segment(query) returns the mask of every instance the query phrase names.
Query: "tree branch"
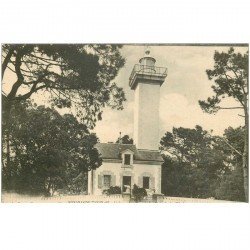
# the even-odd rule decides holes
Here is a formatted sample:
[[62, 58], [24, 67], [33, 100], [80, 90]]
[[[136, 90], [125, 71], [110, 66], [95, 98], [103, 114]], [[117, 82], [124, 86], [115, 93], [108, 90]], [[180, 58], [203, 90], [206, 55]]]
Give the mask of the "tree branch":
[[[9, 66], [6, 67], [14, 73], [16, 73], [15, 70], [14, 70]], [[24, 74], [23, 72], [22, 75], [27, 77], [31, 77], [31, 76]], [[23, 71], [22, 68], [21, 70]], [[28, 72], [27, 70], [26, 72]]]
[[35, 84], [34, 84], [29, 92], [21, 96], [16, 97], [15, 99], [19, 101], [20, 100], [24, 100], [28, 99], [31, 95], [41, 89], [45, 88], [46, 86], [47, 85], [42, 85], [36, 88], [36, 87], [38, 83], [37, 83]]
[[20, 67], [21, 69], [21, 61], [22, 55], [20, 51], [17, 51], [14, 67], [15, 67], [15, 72], [17, 76], [17, 80], [13, 85], [11, 90], [8, 96], [8, 99], [10, 99], [14, 98], [17, 92], [18, 88], [22, 85], [24, 77], [23, 76]]
[[218, 109], [245, 109], [242, 107], [218, 107]]
[[234, 147], [225, 139], [221, 137], [218, 137], [218, 139], [221, 139], [223, 141], [232, 149], [238, 154], [241, 156], [243, 156], [243, 154], [241, 153]]
[[[240, 79], [240, 78], [237, 74], [235, 70], [231, 67], [228, 68], [231, 69], [233, 72], [235, 76], [239, 81]], [[248, 94], [246, 92], [243, 85], [241, 85], [241, 88], [245, 96], [246, 95]], [[242, 74], [241, 75], [242, 77]]]
[[244, 108], [244, 104], [237, 96], [237, 95], [234, 90], [230, 83], [230, 82], [226, 73], [224, 69], [224, 74], [227, 80], [228, 85], [230, 88], [232, 92], [235, 96], [235, 98], [239, 99], [238, 100], [242, 105]]
[[14, 67], [15, 65], [15, 71], [19, 82], [22, 82], [24, 78], [21, 71], [21, 67], [22, 61], [21, 63], [22, 55], [22, 54], [19, 50], [19, 53], [17, 53], [15, 63]]
[[14, 49], [12, 48], [10, 49], [9, 50], [3, 62], [2, 67], [2, 78], [3, 80], [4, 73], [9, 62], [12, 55], [14, 51]]
[[[23, 100], [29, 98], [32, 94], [40, 89], [47, 87], [45, 86], [47, 85], [43, 85], [37, 88], [38, 83], [41, 83], [43, 79], [48, 73], [47, 69], [49, 68], [50, 64], [47, 65], [45, 70], [46, 72], [37, 79], [37, 80], [29, 82], [24, 82], [24, 78], [21, 68], [22, 60], [21, 62], [22, 57], [22, 53], [18, 52], [16, 56], [15, 69], [18, 79], [17, 80], [12, 87], [12, 88], [8, 96], [9, 99]], [[18, 88], [23, 84], [28, 85], [33, 84], [30, 91], [27, 93], [21, 96], [16, 97], [16, 92], [17, 94]]]
[[65, 64], [61, 64], [56, 61], [57, 60], [49, 59], [45, 58], [30, 54], [31, 57], [38, 59], [46, 63], [48, 63], [55, 66], [61, 66], [59, 67], [63, 66], [67, 66]]
[[13, 72], [14, 73], [16, 73], [15, 70], [11, 69], [12, 68], [7, 65], [7, 68]]

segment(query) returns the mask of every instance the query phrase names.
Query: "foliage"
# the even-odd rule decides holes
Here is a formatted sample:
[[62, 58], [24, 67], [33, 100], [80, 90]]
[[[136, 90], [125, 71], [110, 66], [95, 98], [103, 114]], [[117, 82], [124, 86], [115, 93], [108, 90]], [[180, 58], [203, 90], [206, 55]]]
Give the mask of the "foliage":
[[147, 196], [147, 193], [145, 189], [143, 188], [138, 187], [136, 184], [133, 185], [132, 194], [134, 198], [135, 202], [139, 202], [143, 200], [143, 198]]
[[[101, 119], [102, 109], [106, 104], [114, 108], [122, 109], [122, 104], [125, 99], [124, 93], [122, 89], [112, 82], [117, 75], [119, 69], [123, 66], [125, 61], [120, 54], [121, 45], [94, 45], [66, 44], [6, 44], [2, 46], [2, 69], [3, 89], [11, 89], [5, 96], [9, 106], [12, 106], [13, 102], [17, 102], [28, 99], [35, 93], [43, 91], [47, 92], [53, 105], [59, 108], [68, 108], [73, 106], [81, 120], [92, 129], [97, 119]], [[11, 78], [17, 78], [14, 83], [9, 82]], [[4, 77], [7, 72], [14, 77]]]
[[127, 144], [133, 144], [133, 139], [128, 136], [129, 135], [125, 135], [122, 137], [117, 139], [116, 143]]
[[[213, 136], [198, 125], [195, 129], [183, 128], [173, 128], [173, 133], [167, 132], [161, 141], [161, 148], [164, 153], [163, 157], [164, 161], [162, 168], [162, 191], [165, 195], [172, 196], [177, 196], [199, 198], [204, 198], [215, 197], [219, 199], [241, 200], [242, 194], [242, 188], [239, 187], [242, 183], [242, 179], [236, 176], [235, 168], [241, 164], [240, 157], [232, 148], [242, 150], [244, 143], [244, 133], [242, 128], [233, 129], [229, 127], [225, 132], [224, 137]], [[228, 190], [235, 189], [230, 197], [230, 192], [225, 193], [226, 189]], [[235, 183], [232, 182], [235, 175]], [[228, 181], [230, 178], [231, 182]]]
[[215, 196], [214, 191], [214, 187], [218, 179], [208, 174], [205, 168], [198, 168], [191, 165], [187, 163], [181, 163], [171, 159], [169, 156], [165, 156], [163, 165], [162, 170], [162, 191], [165, 195], [170, 196], [184, 197], [201, 198], [207, 198]]
[[[7, 189], [13, 189], [18, 191], [48, 194], [53, 194], [56, 189], [77, 185], [76, 180], [77, 176], [89, 170], [98, 168], [102, 163], [97, 150], [94, 146], [98, 141], [94, 134], [90, 134], [86, 126], [78, 122], [74, 116], [69, 114], [61, 115], [55, 110], [41, 106], [32, 106], [29, 102], [24, 102], [19, 105], [14, 106], [11, 118], [10, 135], [11, 151], [11, 163], [10, 168], [3, 167], [3, 187]], [[11, 176], [11, 178], [6, 177]]]
[[224, 108], [218, 105], [224, 98], [229, 97], [233, 97], [239, 104], [239, 108], [246, 108], [248, 91], [248, 52], [244, 54], [236, 53], [234, 52], [234, 48], [230, 48], [228, 53], [215, 51], [214, 58], [214, 69], [210, 69], [206, 71], [209, 79], [210, 80], [214, 79], [214, 85], [211, 86], [215, 94], [213, 97], [209, 97], [206, 101], [199, 101], [201, 108], [207, 112], [212, 113]]
[[75, 178], [69, 180], [66, 188], [69, 194], [87, 194], [88, 176], [87, 172], [80, 172], [80, 174]]
[[[19, 188], [38, 191], [38, 185], [43, 193], [45, 178], [49, 183], [47, 189], [54, 189], [65, 184], [65, 180], [62, 176], [65, 169], [72, 169], [67, 171], [71, 180], [82, 169], [88, 169], [99, 165], [98, 155], [92, 147], [97, 140], [95, 136], [87, 133], [87, 128], [93, 129], [97, 120], [101, 120], [104, 106], [118, 109], [122, 109], [125, 98], [124, 92], [114, 81], [120, 69], [124, 65], [125, 61], [120, 52], [121, 45], [109, 45], [51, 44], [3, 44], [2, 49], [2, 74], [3, 90], [2, 94], [3, 106], [3, 146], [2, 150], [3, 156], [5, 187], [13, 188], [14, 183], [19, 183]], [[31, 109], [27, 112], [27, 121], [19, 116], [20, 124], [16, 124], [15, 118], [18, 108], [22, 109], [23, 102], [32, 98], [36, 94], [43, 95], [46, 100], [46, 105], [50, 104], [52, 109], [55, 108], [74, 111], [78, 120], [71, 115], [66, 115], [62, 117], [55, 111], [40, 107], [35, 110], [31, 108], [31, 102], [26, 102], [26, 106]], [[76, 133], [69, 136], [68, 131], [74, 129]], [[27, 177], [32, 183], [25, 179], [21, 180], [21, 172], [23, 177]], [[53, 126], [51, 133], [45, 127]], [[43, 132], [47, 137], [48, 142], [46, 144]], [[81, 130], [85, 135], [77, 133]], [[13, 179], [15, 174], [18, 180]], [[80, 144], [80, 137], [83, 136]], [[27, 129], [31, 125], [31, 130]], [[34, 178], [39, 175], [39, 179]]]
[[218, 199], [222, 200], [239, 201], [245, 201], [244, 192], [244, 188], [242, 184], [243, 182], [243, 178], [242, 169], [238, 167], [238, 168], [229, 172], [226, 172], [222, 177], [218, 186], [216, 187], [215, 192], [215, 198]]
[[222, 199], [240, 201], [245, 201], [244, 192], [244, 187], [243, 183], [244, 183], [243, 177], [242, 162], [242, 154], [244, 150], [244, 130], [242, 127], [234, 128], [230, 127], [224, 131], [224, 139], [217, 141], [217, 148], [223, 152], [226, 156], [225, 164], [227, 165], [229, 171], [226, 171], [221, 175], [220, 182], [215, 190], [215, 197], [218, 199]]
[[[244, 54], [239, 53], [235, 53], [234, 48], [230, 48], [227, 53], [215, 51], [214, 56], [214, 68], [206, 70], [209, 80], [214, 80], [214, 85], [211, 85], [215, 96], [208, 97], [207, 101], [199, 101], [201, 108], [206, 112], [211, 113], [216, 112], [221, 109], [241, 109], [245, 113], [238, 115], [244, 117], [244, 148], [241, 154], [242, 160], [242, 167], [243, 181], [245, 196], [245, 200], [248, 201], [248, 51]], [[237, 105], [233, 107], [224, 107], [222, 100], [225, 98], [230, 98], [236, 100]]]
[[108, 195], [117, 194], [121, 194], [121, 187], [117, 186], [111, 186], [109, 189], [105, 190], [105, 193]]
[[188, 163], [195, 167], [202, 168], [204, 164], [210, 161], [211, 165], [210, 166], [210, 171], [216, 171], [217, 166], [222, 163], [221, 156], [217, 154], [217, 152], [213, 150], [214, 140], [215, 140], [207, 131], [202, 129], [202, 127], [197, 125], [194, 129], [185, 128], [181, 127], [179, 128], [173, 128], [173, 132], [167, 132], [160, 141], [161, 149], [162, 150], [167, 152], [173, 157], [180, 162]]

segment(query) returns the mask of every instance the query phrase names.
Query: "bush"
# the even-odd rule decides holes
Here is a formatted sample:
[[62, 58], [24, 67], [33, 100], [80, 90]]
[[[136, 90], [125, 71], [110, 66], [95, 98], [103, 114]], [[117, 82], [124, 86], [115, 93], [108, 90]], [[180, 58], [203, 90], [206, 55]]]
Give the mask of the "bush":
[[218, 199], [222, 200], [239, 201], [244, 202], [245, 200], [244, 190], [243, 181], [243, 174], [241, 169], [237, 169], [225, 174], [221, 180], [220, 184], [215, 190], [215, 198]]
[[104, 193], [106, 193], [108, 195], [117, 194], [121, 194], [121, 188], [119, 186], [115, 186], [113, 187], [112, 185], [109, 189], [105, 190], [104, 189]]
[[135, 201], [136, 202], [140, 202], [143, 198], [147, 196], [147, 193], [145, 189], [143, 188], [141, 188], [134, 184], [133, 186], [132, 193], [134, 197]]

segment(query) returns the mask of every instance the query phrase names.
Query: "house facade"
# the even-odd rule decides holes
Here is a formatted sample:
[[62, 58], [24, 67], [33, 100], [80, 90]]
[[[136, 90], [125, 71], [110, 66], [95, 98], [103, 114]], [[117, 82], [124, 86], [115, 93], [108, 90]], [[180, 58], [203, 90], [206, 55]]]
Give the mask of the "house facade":
[[100, 195], [111, 186], [119, 186], [125, 192], [129, 192], [135, 183], [138, 187], [144, 187], [149, 192], [161, 193], [161, 169], [162, 159], [160, 153], [157, 151], [137, 149], [135, 145], [127, 144], [100, 143], [96, 146], [103, 159], [103, 163], [102, 166], [95, 170], [89, 171], [89, 194]]
[[134, 116], [134, 144], [106, 143], [99, 143], [96, 146], [103, 160], [103, 164], [98, 169], [89, 171], [88, 176], [88, 193], [92, 195], [102, 195], [104, 191], [108, 189], [112, 186], [117, 186], [121, 187], [122, 192], [129, 193], [135, 184], [146, 189], [147, 193], [152, 193], [161, 194], [161, 165], [163, 161], [159, 151], [159, 110], [160, 88], [164, 81], [167, 75], [167, 69], [154, 66], [157, 60], [150, 56], [150, 51], [147, 49], [144, 57], [139, 60], [139, 64], [135, 64], [129, 79], [129, 86], [135, 93]]

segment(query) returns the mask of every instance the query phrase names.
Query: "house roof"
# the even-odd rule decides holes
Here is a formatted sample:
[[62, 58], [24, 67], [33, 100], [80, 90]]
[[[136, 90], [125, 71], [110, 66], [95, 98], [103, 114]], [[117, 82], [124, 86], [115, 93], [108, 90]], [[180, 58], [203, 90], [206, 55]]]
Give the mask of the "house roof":
[[131, 144], [108, 143], [98, 143], [96, 146], [103, 159], [121, 159], [121, 154], [126, 150], [131, 150], [134, 154], [134, 160], [137, 161], [147, 161], [162, 162], [163, 160], [161, 156], [159, 151], [155, 150], [137, 149], [135, 145]]

